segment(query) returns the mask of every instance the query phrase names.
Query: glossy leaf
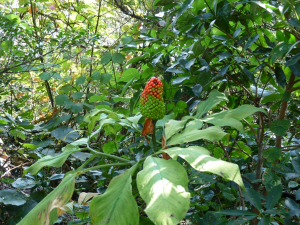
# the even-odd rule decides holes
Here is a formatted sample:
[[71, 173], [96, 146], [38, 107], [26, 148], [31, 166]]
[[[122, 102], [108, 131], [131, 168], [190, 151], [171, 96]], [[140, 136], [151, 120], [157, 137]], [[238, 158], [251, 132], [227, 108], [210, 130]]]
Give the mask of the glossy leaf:
[[261, 210], [261, 202], [260, 193], [258, 192], [253, 189], [247, 188], [246, 190], [248, 194], [251, 199], [251, 203], [259, 210]]
[[205, 113], [210, 110], [218, 104], [223, 101], [228, 101], [227, 96], [226, 98], [225, 94], [220, 92], [215, 89], [210, 92], [210, 93], [207, 100], [203, 101], [200, 102], [197, 107], [197, 112], [196, 117], [199, 118]]
[[200, 139], [204, 139], [210, 141], [217, 141], [222, 139], [226, 134], [221, 128], [217, 127], [213, 126], [215, 127], [210, 127], [203, 130], [189, 129], [191, 130], [185, 130], [181, 133], [179, 133], [173, 136], [167, 143], [168, 146], [179, 144], [183, 144], [189, 142], [195, 141]]
[[169, 122], [165, 124], [165, 136], [167, 141], [172, 135], [173, 135], [180, 131], [180, 130], [184, 128], [186, 121], [187, 120], [176, 121], [178, 120], [169, 120]]
[[76, 172], [74, 171], [69, 173], [55, 189], [49, 194], [37, 205], [18, 223], [18, 225], [39, 224], [45, 224], [49, 225], [54, 223], [58, 219], [58, 214], [57, 210], [64, 207], [66, 203], [70, 200], [73, 194], [74, 187], [75, 183]]
[[213, 124], [213, 125], [222, 127], [223, 126], [230, 126], [235, 128], [239, 131], [243, 133], [244, 132], [243, 128], [243, 124], [239, 121], [235, 119], [232, 118], [220, 119], [212, 117], [208, 118], [204, 118], [203, 121], [205, 121], [207, 123]]
[[251, 105], [244, 105], [232, 110], [226, 110], [219, 113], [216, 113], [204, 118], [205, 120], [212, 119], [227, 119], [232, 118], [237, 120], [241, 120], [251, 115], [256, 112], [261, 112], [265, 113], [265, 110], [263, 109], [258, 108]]
[[143, 170], [138, 173], [137, 178], [137, 185], [141, 196], [147, 204], [145, 211], [151, 220], [156, 224], [177, 224], [183, 219], [189, 209], [190, 195], [187, 191], [188, 178], [185, 169], [177, 162], [173, 160], [165, 160], [148, 156], [144, 163]]
[[175, 160], [180, 157], [187, 161], [195, 170], [206, 172], [210, 172], [218, 175], [228, 180], [234, 181], [236, 183], [245, 191], [245, 187], [243, 183], [238, 165], [211, 157], [209, 151], [204, 148], [196, 146], [191, 146], [187, 148], [174, 147], [163, 151], [168, 154]]
[[292, 164], [294, 168], [295, 171], [299, 174], [300, 174], [300, 157], [299, 156], [292, 159]]
[[282, 69], [280, 68], [282, 67], [276, 66], [275, 69], [275, 73], [276, 81], [280, 86], [284, 87], [286, 84], [286, 77]]
[[89, 213], [93, 224], [107, 224], [111, 225], [132, 224], [139, 224], [139, 213], [137, 204], [132, 194], [132, 189], [131, 185], [132, 179], [131, 177], [137, 167], [137, 163], [136, 165], [122, 173], [122, 174], [113, 178], [104, 194], [97, 196], [93, 198], [90, 204], [90, 209]]
[[189, 8], [190, 8], [190, 7], [194, 0], [186, 0], [181, 6], [174, 19], [173, 20], [172, 26], [174, 26], [178, 18]]
[[63, 164], [69, 156], [69, 155], [78, 151], [80, 151], [79, 147], [78, 146], [68, 145], [65, 148], [64, 146], [64, 151], [60, 154], [54, 157], [49, 155], [44, 157], [40, 159], [35, 163], [29, 167], [30, 168], [25, 169], [26, 173], [30, 173], [33, 175], [37, 174], [40, 169], [46, 166], [52, 166], [57, 168], [62, 166]]
[[244, 47], [244, 50], [250, 47], [254, 42], [258, 40], [259, 36], [259, 34], [256, 35], [251, 38], [249, 38], [249, 39], [246, 43]]

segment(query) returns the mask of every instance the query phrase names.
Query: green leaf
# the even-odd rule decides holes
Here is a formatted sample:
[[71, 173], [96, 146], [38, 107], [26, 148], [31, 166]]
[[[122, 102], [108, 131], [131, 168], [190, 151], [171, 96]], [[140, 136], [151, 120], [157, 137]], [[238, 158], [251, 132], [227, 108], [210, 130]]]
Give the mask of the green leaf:
[[208, 123], [214, 124], [216, 126], [230, 126], [235, 128], [242, 133], [244, 132], [242, 123], [239, 121], [235, 119], [231, 118], [221, 119], [217, 119], [213, 117], [209, 117], [211, 118], [205, 118], [202, 120]]
[[173, 160], [165, 160], [148, 156], [143, 165], [143, 170], [138, 173], [137, 178], [137, 185], [141, 196], [147, 204], [145, 211], [151, 220], [156, 224], [178, 224], [185, 216], [189, 208], [190, 199], [190, 195], [188, 192], [188, 177], [184, 168], [177, 162]]
[[106, 52], [106, 54], [105, 52], [101, 58], [101, 64], [106, 65], [108, 62], [109, 64], [109, 60], [110, 61], [112, 57], [110, 52]]
[[260, 193], [252, 189], [248, 188], [246, 190], [251, 200], [251, 203], [259, 210], [261, 210], [261, 202]]
[[212, 118], [215, 119], [227, 119], [232, 118], [237, 120], [241, 120], [251, 115], [256, 112], [261, 112], [265, 113], [265, 110], [263, 109], [258, 108], [251, 105], [243, 105], [237, 108], [236, 109], [223, 111], [219, 113], [215, 113], [211, 115], [204, 118], [204, 120], [207, 120]]
[[184, 120], [179, 121], [175, 120], [170, 120], [169, 122], [165, 124], [165, 136], [167, 141], [172, 135], [173, 135], [179, 131], [184, 128], [185, 124], [188, 121]]
[[286, 62], [285, 66], [288, 67], [297, 63], [300, 59], [300, 53], [297, 53], [297, 54], [287, 61]]
[[269, 129], [273, 132], [278, 136], [283, 136], [287, 133], [286, 132], [290, 126], [291, 125], [289, 121], [287, 120], [274, 120], [276, 121], [272, 121], [269, 126]]
[[37, 205], [18, 223], [18, 225], [39, 224], [52, 224], [56, 221], [58, 217], [57, 208], [63, 208], [65, 205], [72, 197], [75, 183], [76, 172], [72, 171], [67, 175], [65, 177], [57, 187], [49, 194]]
[[186, 0], [181, 6], [174, 19], [172, 24], [173, 28], [175, 24], [176, 23], [178, 18], [189, 8], [190, 8], [190, 7], [194, 0]]
[[278, 30], [277, 29], [276, 36], [279, 42], [284, 42], [285, 41], [285, 37], [282, 31]]
[[233, 210], [227, 209], [229, 210], [222, 210], [215, 213], [226, 215], [238, 216], [241, 215], [258, 216], [256, 214], [248, 211], [237, 210]]
[[296, 157], [292, 159], [292, 164], [295, 170], [299, 175], [300, 173], [300, 156]]
[[222, 192], [222, 194], [224, 197], [225, 198], [230, 201], [234, 201], [235, 199], [235, 197], [230, 190], [226, 189], [225, 188]]
[[0, 191], [0, 203], [2, 203], [6, 205], [11, 205], [18, 206], [22, 205], [26, 203], [25, 197], [21, 194], [15, 190], [5, 189], [1, 190]]
[[276, 174], [272, 172], [272, 170], [268, 168], [264, 174], [263, 173], [262, 179], [262, 183], [266, 185], [269, 184], [273, 186], [277, 186], [277, 185], [281, 184], [281, 179]]
[[225, 179], [230, 180], [236, 183], [245, 191], [245, 187], [243, 183], [238, 165], [221, 160], [215, 158], [210, 156], [210, 152], [204, 148], [196, 146], [191, 146], [187, 148], [174, 147], [163, 151], [170, 155], [174, 160], [177, 160], [178, 156], [182, 158], [188, 162], [195, 170], [206, 172], [210, 172], [219, 175]]
[[258, 225], [269, 225], [271, 222], [270, 215], [266, 215], [259, 221]]
[[266, 11], [274, 13], [280, 18], [281, 18], [282, 14], [281, 16], [280, 10], [276, 8], [276, 7], [269, 4], [264, 3], [260, 2], [256, 1], [258, 2], [252, 2], [254, 3], [265, 9], [266, 9]]
[[82, 112], [83, 108], [83, 105], [80, 103], [75, 103], [77, 104], [72, 104], [70, 108], [72, 112], [76, 114], [77, 113], [78, 113]]
[[298, 186], [298, 183], [294, 181], [289, 181], [288, 186], [290, 188], [294, 188]]
[[289, 198], [288, 197], [285, 201], [286, 208], [287, 207], [292, 210], [289, 211], [289, 215], [291, 216], [295, 216], [295, 214], [298, 218], [300, 216], [300, 212], [299, 205], [293, 200]]
[[296, 199], [297, 201], [300, 200], [300, 189], [298, 189], [295, 194], [296, 195]]
[[[246, 142], [241, 141], [237, 141], [238, 147], [237, 149], [232, 150], [231, 156], [234, 158], [240, 158], [247, 159], [249, 157], [248, 155], [253, 155], [252, 154], [252, 152], [249, 146], [244, 143]], [[247, 155], [247, 154], [244, 153], [248, 153], [249, 154]], [[241, 151], [242, 149], [244, 152]], [[241, 147], [241, 150], [240, 149]]]
[[251, 82], [252, 80], [252, 82], [256, 87], [257, 85], [257, 84], [255, 80], [254, 76], [247, 68], [243, 67], [242, 66], [243, 71], [249, 79]]
[[18, 178], [14, 183], [13, 181], [12, 186], [19, 189], [24, 189], [31, 188], [35, 186], [37, 182], [31, 179], [23, 178]]
[[57, 128], [56, 129], [51, 131], [51, 135], [57, 139], [58, 140], [62, 140], [66, 142], [73, 142], [74, 140], [75, 139], [79, 137], [79, 134], [76, 132], [75, 132], [73, 128], [68, 127], [64, 126], [61, 126]]
[[271, 209], [276, 205], [278, 201], [281, 197], [283, 189], [282, 185], [281, 184], [274, 187], [271, 187], [271, 191], [268, 194], [266, 206], [267, 209]]
[[228, 101], [227, 96], [226, 98], [225, 94], [220, 92], [215, 89], [210, 92], [210, 93], [207, 100], [203, 101], [200, 102], [197, 107], [197, 112], [196, 117], [199, 118], [205, 113], [210, 110], [218, 104], [223, 101]]
[[270, 102], [273, 102], [281, 100], [283, 95], [281, 94], [273, 94], [269, 95], [263, 98], [261, 102], [263, 104]]
[[289, 18], [288, 24], [289, 24], [294, 27], [299, 28], [300, 28], [300, 26], [299, 21], [295, 18], [291, 18], [290, 20]]
[[107, 100], [107, 97], [103, 95], [99, 96], [100, 95], [94, 95], [90, 97], [89, 102], [92, 103], [99, 101], [100, 102]]
[[18, 137], [22, 139], [23, 140], [25, 140], [26, 136], [24, 132], [19, 130], [10, 130], [9, 133], [12, 134], [15, 138]]
[[134, 225], [139, 224], [139, 213], [137, 204], [132, 194], [132, 189], [131, 185], [132, 179], [131, 177], [135, 170], [138, 164], [137, 164], [120, 175], [113, 178], [104, 194], [97, 196], [93, 198], [90, 204], [90, 209], [89, 214], [93, 224], [106, 224], [111, 225], [130, 224]]
[[75, 92], [70, 96], [73, 98], [77, 100], [81, 98], [82, 98], [85, 93], [81, 92]]
[[41, 80], [46, 80], [44, 81], [49, 80], [50, 80], [51, 77], [49, 73], [45, 72], [44, 72], [39, 75], [39, 76]]
[[198, 84], [197, 84], [193, 86], [192, 89], [192, 90], [195, 95], [195, 96], [200, 97], [200, 95], [203, 89], [202, 85]]
[[68, 101], [68, 96], [65, 94], [61, 94], [55, 97], [55, 101], [57, 105], [64, 105], [64, 103], [67, 99]]
[[231, 65], [229, 65], [231, 64], [227, 65], [221, 69], [221, 70], [217, 76], [216, 77], [222, 76], [225, 75], [228, 69]]
[[85, 82], [86, 78], [85, 76], [83, 76], [79, 77], [76, 81], [76, 86], [77, 86], [81, 85]]
[[167, 144], [169, 147], [170, 145], [183, 144], [189, 142], [195, 141], [201, 139], [205, 139], [212, 142], [217, 141], [223, 138], [226, 134], [220, 127], [218, 127], [212, 126], [214, 127], [209, 127], [203, 130], [192, 129], [186, 130], [185, 130], [181, 133], [174, 135]]
[[7, 17], [6, 18], [11, 21], [13, 21], [18, 24], [20, 23], [20, 17], [14, 14], [9, 14], [5, 16]]
[[263, 156], [266, 157], [268, 162], [274, 162], [278, 159], [280, 158], [281, 154], [281, 148], [273, 147], [274, 148], [270, 148], [263, 151]]
[[61, 90], [65, 93], [67, 93], [71, 91], [72, 90], [72, 86], [70, 84], [66, 84], [68, 85], [63, 85], [65, 86], [61, 87]]
[[120, 81], [125, 82], [129, 82], [132, 78], [136, 77], [139, 78], [140, 76], [140, 75], [137, 69], [133, 68], [130, 68], [126, 70], [123, 73], [122, 78], [121, 76]]
[[106, 84], [109, 83], [112, 77], [112, 75], [107, 73], [104, 73], [100, 75], [100, 81], [102, 84]]
[[44, 157], [40, 159], [35, 163], [25, 170], [26, 173], [30, 173], [33, 175], [37, 174], [40, 169], [46, 166], [52, 166], [57, 168], [62, 166], [70, 154], [74, 153], [80, 150], [78, 146], [68, 145], [65, 148], [64, 146], [64, 151], [60, 154], [55, 156], [55, 157], [49, 155]]
[[121, 40], [123, 44], [127, 44], [131, 42], [133, 39], [131, 36], [125, 36], [127, 37], [123, 37]]
[[114, 63], [118, 63], [122, 64], [125, 58], [124, 55], [123, 55], [120, 53], [114, 53], [112, 56], [112, 60]]
[[249, 38], [244, 47], [244, 51], [245, 50], [249, 47], [256, 41], [258, 40], [259, 36], [259, 34], [255, 35], [253, 38]]
[[277, 66], [275, 68], [275, 75], [277, 84], [284, 88], [286, 84], [286, 77], [281, 67]]
[[273, 49], [271, 53], [272, 57], [271, 55], [271, 63], [273, 63], [279, 58], [283, 58], [283, 56], [289, 49], [291, 45], [291, 44], [284, 42], [282, 43], [281, 43], [274, 48]]
[[[231, 5], [227, 0], [219, 1], [219, 3], [218, 4], [218, 0], [214, 0], [214, 14], [216, 17], [216, 24], [228, 33], [230, 33], [229, 17], [231, 12]], [[217, 8], [216, 6], [217, 3]]]
[[117, 151], [118, 149], [118, 144], [115, 142], [111, 142], [113, 141], [105, 143], [102, 147], [103, 149], [104, 154], [105, 153], [110, 154]]

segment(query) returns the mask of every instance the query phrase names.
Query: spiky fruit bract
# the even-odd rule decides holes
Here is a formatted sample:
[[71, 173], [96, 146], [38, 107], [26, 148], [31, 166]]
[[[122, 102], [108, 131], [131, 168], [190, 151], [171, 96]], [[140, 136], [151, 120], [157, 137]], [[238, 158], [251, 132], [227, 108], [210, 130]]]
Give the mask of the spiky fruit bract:
[[163, 85], [161, 81], [156, 77], [152, 77], [148, 83], [147, 84], [141, 96], [140, 103], [140, 108], [142, 115], [148, 118], [155, 120], [161, 119], [164, 117], [165, 113], [165, 104], [162, 96], [163, 92]]

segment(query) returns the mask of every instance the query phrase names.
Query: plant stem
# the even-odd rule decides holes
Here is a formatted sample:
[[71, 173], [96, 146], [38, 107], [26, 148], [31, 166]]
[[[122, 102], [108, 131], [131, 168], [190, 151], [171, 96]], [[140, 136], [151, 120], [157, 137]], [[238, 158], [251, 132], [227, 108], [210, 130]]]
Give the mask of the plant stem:
[[136, 162], [131, 162], [131, 161], [120, 157], [109, 154], [104, 153], [100, 152], [97, 151], [93, 149], [88, 146], [87, 148], [89, 148], [87, 149], [98, 155], [113, 159], [120, 161], [121, 161], [131, 164], [135, 163]]
[[88, 160], [84, 162], [85, 163], [81, 165], [81, 169], [82, 169], [90, 162], [96, 157], [97, 157], [97, 154], [95, 154], [91, 156]]
[[154, 151], [155, 152], [157, 152], [157, 148], [156, 137], [156, 131], [155, 133], [156, 128], [156, 124], [157, 120], [153, 120], [153, 124], [154, 130], [152, 136], [152, 140]]
[[91, 170], [101, 169], [102, 168], [114, 166], [120, 166], [133, 165], [130, 163], [115, 163], [111, 164], [99, 165], [98, 166], [92, 167], [85, 169], [78, 174], [79, 175], [80, 175], [87, 172]]

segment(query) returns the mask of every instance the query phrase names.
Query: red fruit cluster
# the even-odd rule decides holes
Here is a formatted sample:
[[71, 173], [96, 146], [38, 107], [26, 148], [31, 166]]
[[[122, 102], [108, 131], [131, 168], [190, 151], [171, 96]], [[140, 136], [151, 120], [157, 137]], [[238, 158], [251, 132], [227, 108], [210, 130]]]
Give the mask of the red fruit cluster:
[[157, 98], [161, 101], [163, 100], [162, 98], [163, 86], [162, 82], [157, 78], [153, 76], [147, 84], [142, 94], [141, 101], [142, 99], [142, 103], [148, 101], [148, 96], [149, 94], [156, 97]]
[[141, 113], [146, 117], [152, 119], [159, 119], [163, 117], [164, 116], [165, 108], [162, 95], [163, 93], [163, 85], [161, 81], [156, 77], [152, 77], [148, 83], [147, 84], [141, 96], [140, 103], [141, 109]]

